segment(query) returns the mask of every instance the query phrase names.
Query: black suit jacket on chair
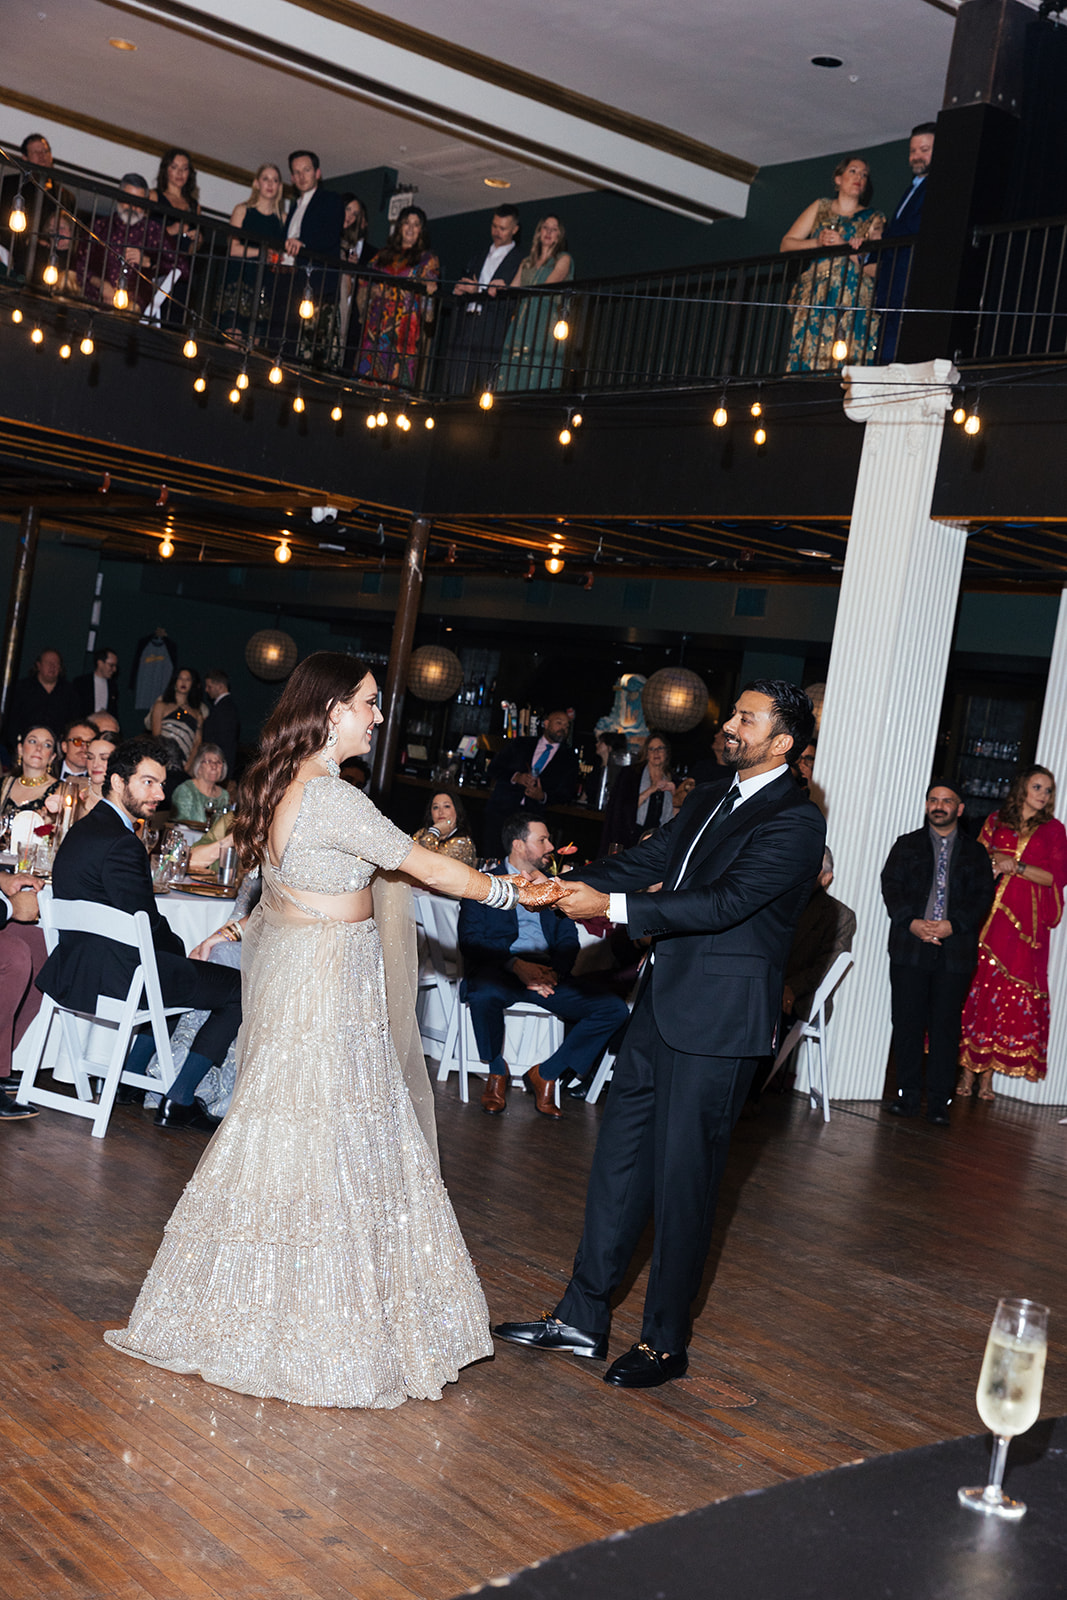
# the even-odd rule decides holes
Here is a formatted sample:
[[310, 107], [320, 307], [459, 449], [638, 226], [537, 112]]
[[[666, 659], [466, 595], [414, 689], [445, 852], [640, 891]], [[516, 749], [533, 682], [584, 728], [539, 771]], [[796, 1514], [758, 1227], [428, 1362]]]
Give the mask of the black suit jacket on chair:
[[912, 920], [924, 917], [936, 866], [936, 855], [926, 826], [900, 837], [892, 847], [881, 876], [882, 895], [890, 917], [889, 953], [892, 964], [932, 967], [940, 959], [946, 972], [972, 972], [977, 962], [979, 934], [993, 899], [995, 882], [989, 857], [984, 847], [958, 829], [948, 879], [948, 917], [954, 932], [941, 946], [926, 944], [909, 932]]
[[[142, 910], [148, 912], [153, 942], [163, 972], [168, 957], [186, 958], [183, 944], [156, 907], [146, 849], [109, 804], [99, 803], [85, 818], [73, 825], [56, 855], [52, 880], [53, 894], [61, 900], [84, 900], [132, 913]], [[139, 959], [136, 949], [89, 933], [60, 932], [58, 946], [46, 962], [38, 979], [38, 987], [65, 1005], [91, 1011], [99, 994], [124, 998]]]
[[[787, 770], [700, 838], [679, 887], [671, 888], [694, 839], [733, 781], [733, 772], [724, 773], [724, 781], [696, 788], [676, 817], [635, 848], [583, 870], [580, 878], [602, 891], [627, 893], [628, 929], [632, 937], [652, 936], [655, 950], [647, 978], [657, 1029], [671, 1049], [708, 1056], [751, 1057], [770, 1054], [780, 1013], [784, 971], [797, 921], [822, 861], [826, 822], [817, 807], [802, 795]], [[661, 880], [666, 887], [650, 895], [638, 892]]]

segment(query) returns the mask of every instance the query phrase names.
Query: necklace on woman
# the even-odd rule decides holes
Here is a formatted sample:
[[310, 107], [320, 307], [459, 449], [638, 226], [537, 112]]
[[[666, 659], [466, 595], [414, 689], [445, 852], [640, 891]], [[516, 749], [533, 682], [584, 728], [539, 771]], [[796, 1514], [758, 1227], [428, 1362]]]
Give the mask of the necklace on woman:
[[47, 781], [47, 778], [32, 778], [28, 779], [20, 774], [18, 781], [21, 786], [29, 788], [36, 787]]

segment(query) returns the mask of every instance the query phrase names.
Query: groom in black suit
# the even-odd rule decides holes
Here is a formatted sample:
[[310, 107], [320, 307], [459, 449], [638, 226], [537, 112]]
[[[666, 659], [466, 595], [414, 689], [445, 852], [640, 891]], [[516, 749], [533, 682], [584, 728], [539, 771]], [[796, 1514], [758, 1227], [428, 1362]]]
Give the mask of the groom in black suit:
[[804, 692], [780, 680], [756, 680], [745, 686], [725, 727], [724, 778], [695, 790], [676, 818], [635, 848], [592, 865], [559, 906], [575, 919], [607, 915], [635, 937], [652, 936], [652, 953], [616, 1067], [590, 1176], [584, 1232], [568, 1288], [556, 1309], [535, 1322], [502, 1324], [493, 1331], [504, 1340], [603, 1360], [607, 1353], [611, 1303], [649, 1219], [655, 1217], [655, 1237], [640, 1342], [610, 1366], [605, 1380], [619, 1387], [653, 1387], [686, 1372], [690, 1308], [702, 1278], [730, 1136], [761, 1058], [772, 1054], [786, 965], [795, 926], [822, 861], [826, 822], [793, 781], [787, 760], [810, 742], [813, 730], [812, 704]]
[[[163, 798], [167, 753], [161, 742], [143, 736], [118, 745], [109, 759], [102, 802], [73, 826], [57, 852], [53, 870], [53, 891], [57, 899], [88, 901], [131, 913], [143, 910], [148, 913], [164, 1005], [210, 1011], [155, 1118], [156, 1127], [213, 1129], [218, 1124], [195, 1099], [195, 1089], [212, 1066], [224, 1060], [241, 1022], [241, 983], [239, 971], [187, 958], [184, 947], [156, 906], [147, 852], [134, 831], [134, 820], [151, 818]], [[63, 930], [36, 983], [40, 989], [65, 1005], [93, 1013], [99, 994], [124, 998], [139, 959], [135, 949], [92, 934]], [[126, 1063], [127, 1069], [144, 1072], [155, 1046], [150, 1033], [135, 1040]]]

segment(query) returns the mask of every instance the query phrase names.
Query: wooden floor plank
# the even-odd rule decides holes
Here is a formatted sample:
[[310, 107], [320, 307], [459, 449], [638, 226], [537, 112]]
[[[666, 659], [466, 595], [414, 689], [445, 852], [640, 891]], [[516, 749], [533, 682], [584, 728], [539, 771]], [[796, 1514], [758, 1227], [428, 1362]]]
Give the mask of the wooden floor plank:
[[[438, 1600], [584, 1541], [794, 1476], [977, 1429], [973, 1392], [996, 1296], [1024, 1292], [1054, 1307], [1044, 1413], [1067, 1411], [1067, 1368], [1054, 1357], [1067, 1291], [1061, 1221], [1067, 1196], [1067, 1140], [1050, 1110], [1008, 1104], [956, 1108], [951, 1131], [891, 1122], [872, 1107], [839, 1107], [827, 1127], [801, 1097], [772, 1096], [737, 1130], [687, 1379], [652, 1393], [619, 1393], [600, 1383], [602, 1366], [499, 1346], [495, 1358], [466, 1371], [438, 1404], [413, 1402], [389, 1413], [312, 1410], [232, 1394], [128, 1360], [103, 1346], [102, 1330], [123, 1325], [165, 1221], [204, 1144], [196, 1134], [162, 1138], [137, 1108], [118, 1108], [104, 1142], [55, 1113], [2, 1131], [0, 1305], [7, 1332], [5, 1382], [0, 1392], [0, 1596], [21, 1600]], [[588, 1166], [602, 1109], [569, 1103], [559, 1126], [537, 1117], [529, 1097], [513, 1096], [507, 1117], [489, 1120], [449, 1089], [437, 1093], [444, 1172], [496, 1320], [536, 1315], [560, 1296], [577, 1242]], [[613, 1327], [613, 1354], [638, 1337], [647, 1253], [628, 1282]]]

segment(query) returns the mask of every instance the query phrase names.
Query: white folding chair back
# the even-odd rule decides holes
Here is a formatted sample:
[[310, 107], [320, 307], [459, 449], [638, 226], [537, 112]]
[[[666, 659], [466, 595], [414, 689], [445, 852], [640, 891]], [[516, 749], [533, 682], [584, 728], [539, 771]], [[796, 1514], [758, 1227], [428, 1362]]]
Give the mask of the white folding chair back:
[[[189, 1007], [164, 1007], [147, 912], [132, 914], [91, 902], [59, 900], [41, 896], [41, 923], [49, 949], [54, 948], [59, 933], [70, 931], [94, 935], [135, 948], [140, 956], [124, 999], [100, 995], [92, 1013], [65, 1006], [45, 993], [39, 1017], [39, 1046], [32, 1063], [23, 1074], [16, 1098], [21, 1103], [37, 1104], [92, 1120], [92, 1136], [104, 1137], [119, 1084], [155, 1092], [168, 1090], [176, 1077], [165, 1018], [185, 1012]], [[74, 1077], [77, 1098], [40, 1087], [36, 1078], [43, 1065], [53, 1020], [57, 1017]], [[150, 1021], [156, 1047], [160, 1077], [123, 1070], [132, 1031]], [[98, 1099], [93, 1100], [90, 1078], [103, 1079]]]
[[[808, 1074], [808, 1090], [811, 1107], [815, 1108], [821, 1098], [824, 1123], [830, 1120], [828, 1083], [829, 1065], [826, 1012], [828, 1002], [855, 961], [851, 952], [844, 951], [839, 953], [819, 985], [812, 1002], [810, 1019], [797, 1019], [786, 1035], [764, 1084], [766, 1086], [795, 1049], [803, 1047], [803, 1056]], [[811, 1066], [814, 1058], [816, 1071]]]
[[612, 1079], [616, 1056], [616, 1051], [606, 1050], [598, 1067], [589, 1090], [586, 1095], [586, 1104], [595, 1104], [606, 1084]]
[[419, 939], [419, 967], [416, 1012], [424, 1054], [434, 1059], [443, 1059], [454, 1017], [462, 966], [456, 943], [458, 905], [417, 890], [413, 895]]

